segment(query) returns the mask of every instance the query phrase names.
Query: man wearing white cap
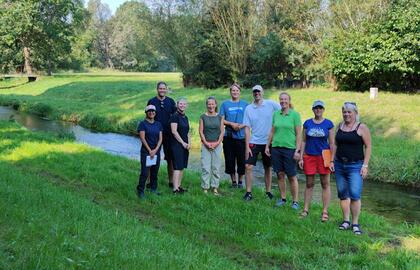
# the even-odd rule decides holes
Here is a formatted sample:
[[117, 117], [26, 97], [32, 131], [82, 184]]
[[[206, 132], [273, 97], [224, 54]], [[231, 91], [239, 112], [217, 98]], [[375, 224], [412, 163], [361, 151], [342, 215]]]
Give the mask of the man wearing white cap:
[[265, 180], [266, 194], [269, 199], [273, 199], [273, 195], [271, 192], [271, 158], [265, 154], [265, 149], [272, 124], [272, 116], [274, 112], [281, 109], [279, 104], [271, 100], [267, 100], [263, 99], [264, 90], [261, 85], [255, 85], [252, 90], [254, 101], [246, 107], [244, 117], [243, 123], [245, 126], [245, 135], [246, 149], [245, 153], [246, 179], [246, 192], [243, 199], [247, 201], [252, 200], [252, 170], [256, 163], [258, 155], [261, 152], [265, 175]]

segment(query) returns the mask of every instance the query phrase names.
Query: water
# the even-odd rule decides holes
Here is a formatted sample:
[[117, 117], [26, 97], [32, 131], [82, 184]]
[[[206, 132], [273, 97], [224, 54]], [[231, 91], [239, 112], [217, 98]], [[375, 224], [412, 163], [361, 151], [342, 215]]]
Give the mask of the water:
[[[0, 120], [16, 119], [16, 121], [32, 131], [41, 131], [73, 133], [77, 142], [87, 144], [102, 149], [108, 153], [134, 159], [139, 160], [140, 143], [138, 138], [131, 136], [113, 133], [103, 133], [93, 132], [85, 128], [71, 123], [59, 121], [52, 121], [27, 114], [19, 113], [10, 108], [0, 106]], [[390, 184], [370, 182], [366, 181], [363, 186], [362, 205], [363, 209], [383, 216], [394, 222], [399, 222], [420, 223], [420, 190], [411, 188], [402, 187]], [[194, 149], [190, 152], [189, 168], [195, 170], [200, 170], [200, 150]], [[257, 163], [254, 172], [255, 186], [264, 187], [264, 172], [260, 163]], [[321, 187], [317, 178], [313, 196], [313, 202], [321, 202]], [[305, 176], [299, 173], [299, 191], [302, 202], [305, 185]], [[331, 184], [332, 204], [339, 202], [336, 196], [336, 188], [333, 178]], [[277, 180], [273, 177], [273, 189], [276, 195], [279, 194], [277, 190]]]

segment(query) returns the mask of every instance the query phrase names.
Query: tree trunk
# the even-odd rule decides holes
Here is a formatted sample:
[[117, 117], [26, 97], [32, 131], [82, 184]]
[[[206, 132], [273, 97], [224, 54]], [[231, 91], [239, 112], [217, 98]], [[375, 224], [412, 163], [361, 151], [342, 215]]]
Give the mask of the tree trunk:
[[47, 75], [50, 76], [52, 75], [52, 67], [51, 62], [52, 61], [48, 60], [48, 66]]
[[24, 69], [28, 75], [31, 75], [32, 73], [32, 65], [30, 57], [30, 52], [29, 48], [25, 46], [23, 49], [24, 59], [25, 61], [24, 65]]

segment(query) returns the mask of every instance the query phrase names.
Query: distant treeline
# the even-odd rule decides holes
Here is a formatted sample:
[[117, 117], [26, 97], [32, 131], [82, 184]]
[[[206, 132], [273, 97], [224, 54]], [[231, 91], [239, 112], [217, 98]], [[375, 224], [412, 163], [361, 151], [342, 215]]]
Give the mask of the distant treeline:
[[90, 0], [85, 8], [82, 0], [0, 0], [0, 72], [45, 72], [49, 74], [56, 70], [82, 70], [86, 68], [111, 68], [126, 71], [182, 71], [184, 85], [195, 85], [213, 88], [236, 81], [246, 86], [256, 83], [281, 87], [304, 87], [316, 83], [330, 82], [338, 89], [365, 90], [372, 86], [395, 91], [411, 91], [420, 89], [420, 2], [416, 0], [310, 0], [302, 1], [280, 0], [164, 0], [133, 1], [124, 2], [112, 16], [108, 6], [99, 0]]

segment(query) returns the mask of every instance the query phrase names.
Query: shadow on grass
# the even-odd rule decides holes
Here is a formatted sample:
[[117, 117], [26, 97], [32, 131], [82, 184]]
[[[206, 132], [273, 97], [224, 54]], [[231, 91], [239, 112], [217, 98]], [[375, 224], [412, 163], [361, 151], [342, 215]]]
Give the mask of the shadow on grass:
[[30, 83], [28, 82], [21, 82], [23, 83], [16, 84], [9, 86], [0, 86], [0, 89], [10, 89], [24, 85]]
[[[339, 210], [335, 207], [331, 207], [331, 221], [325, 224], [320, 223], [319, 217], [311, 216], [304, 220], [298, 219], [298, 213], [289, 208], [273, 209], [273, 201], [266, 200], [262, 191], [256, 190], [254, 201], [245, 204], [241, 198], [242, 194], [235, 190], [228, 190], [222, 185], [223, 197], [206, 196], [202, 194], [197, 173], [186, 171], [184, 184], [189, 187], [189, 192], [182, 196], [174, 196], [171, 191], [162, 189], [163, 195], [158, 197], [148, 193], [145, 200], [139, 201], [134, 193], [137, 180], [139, 166], [137, 162], [113, 156], [75, 144], [63, 148], [63, 142], [47, 137], [37, 137], [31, 132], [18, 132], [9, 139], [19, 141], [16, 148], [8, 150], [16, 155], [34, 150], [20, 147], [22, 143], [45, 142], [45, 148], [12, 162], [5, 162], [11, 169], [41, 176], [46, 180], [71, 192], [76, 193], [105, 208], [121, 211], [138, 218], [140, 222], [186, 239], [203, 247], [210, 246], [218, 250], [219, 255], [234, 261], [243, 268], [333, 268], [339, 266], [368, 267], [377, 267], [380, 263], [393, 264], [393, 258], [398, 255], [398, 248], [390, 248], [386, 253], [385, 258], [382, 251], [370, 251], [366, 253], [366, 246], [375, 246], [387, 239], [399, 238], [412, 233], [410, 229], [392, 225], [380, 218], [363, 213], [363, 219], [368, 232], [360, 238], [356, 237], [350, 232], [341, 232], [337, 230], [337, 224], [340, 220]], [[160, 186], [164, 186], [166, 176], [163, 168], [159, 174]], [[410, 256], [406, 263], [412, 263], [414, 259]], [[7, 132], [0, 133], [0, 138], [4, 138]], [[353, 258], [366, 258], [359, 261]], [[0, 152], [2, 156], [7, 154]]]

